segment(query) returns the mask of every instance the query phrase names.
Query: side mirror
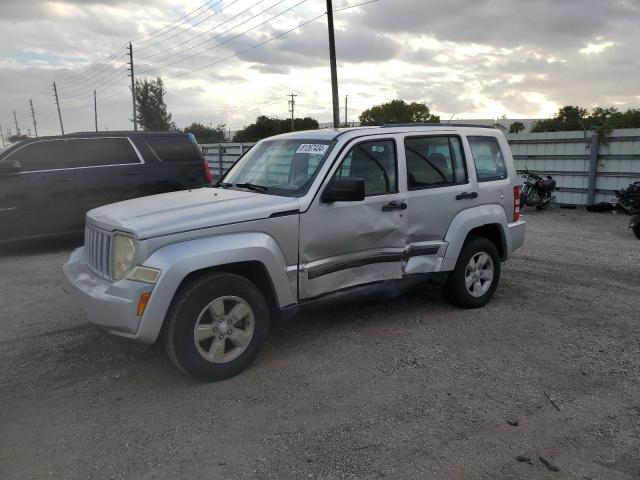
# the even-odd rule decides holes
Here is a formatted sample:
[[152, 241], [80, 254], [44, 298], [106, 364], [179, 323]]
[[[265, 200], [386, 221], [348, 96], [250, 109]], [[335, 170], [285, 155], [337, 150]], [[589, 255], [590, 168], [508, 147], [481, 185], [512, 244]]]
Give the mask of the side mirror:
[[21, 171], [22, 167], [19, 161], [15, 160], [7, 160], [0, 163], [0, 174], [8, 174], [17, 173]]
[[334, 178], [329, 184], [322, 194], [322, 201], [325, 203], [332, 203], [338, 201], [352, 202], [359, 201], [363, 201], [365, 198], [365, 184], [363, 179], [355, 178]]

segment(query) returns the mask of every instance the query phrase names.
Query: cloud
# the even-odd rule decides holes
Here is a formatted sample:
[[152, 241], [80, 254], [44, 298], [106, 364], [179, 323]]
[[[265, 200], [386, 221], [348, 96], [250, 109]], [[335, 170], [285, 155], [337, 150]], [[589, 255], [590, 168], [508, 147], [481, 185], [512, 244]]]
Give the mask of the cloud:
[[[268, 40], [323, 12], [322, 5], [308, 1], [270, 22], [268, 18], [293, 6], [300, 0], [263, 0], [212, 1], [203, 7], [204, 0], [1, 0], [0, 5], [0, 125], [9, 126], [14, 108], [22, 124], [29, 123], [28, 98], [33, 99], [41, 131], [55, 133], [58, 127], [50, 85], [55, 79], [59, 88], [66, 130], [92, 129], [92, 90], [98, 90], [100, 123], [111, 128], [130, 128], [131, 106], [125, 46], [131, 38], [139, 77], [162, 75], [166, 80], [168, 105], [180, 127], [195, 121], [225, 122], [234, 127], [251, 122], [258, 113], [287, 116], [286, 92], [299, 93], [299, 112], [327, 122], [331, 117], [326, 20], [320, 19], [286, 35]], [[376, 3], [336, 13], [336, 36], [341, 97], [349, 93], [350, 119], [354, 119], [361, 110], [394, 98], [425, 102], [444, 117], [540, 116], [563, 104], [639, 107], [640, 95], [636, 80], [640, 59], [635, 55], [640, 4], [634, 0], [591, 1], [587, 0], [448, 0], [381, 0]], [[194, 19], [162, 27], [195, 9]], [[258, 14], [273, 5], [267, 13]]]

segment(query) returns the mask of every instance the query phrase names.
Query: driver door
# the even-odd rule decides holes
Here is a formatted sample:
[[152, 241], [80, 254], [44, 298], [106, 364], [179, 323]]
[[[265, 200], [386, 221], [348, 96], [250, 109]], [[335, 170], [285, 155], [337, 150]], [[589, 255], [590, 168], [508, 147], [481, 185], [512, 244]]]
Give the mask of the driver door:
[[[307, 212], [301, 215], [300, 228], [299, 300], [309, 299], [350, 287], [379, 281], [402, 278], [402, 255], [404, 251], [406, 230], [406, 193], [399, 191], [399, 168], [396, 139], [377, 139], [359, 140], [353, 144], [333, 167]], [[322, 193], [333, 178], [359, 178], [365, 181], [365, 197], [364, 201], [325, 203], [322, 199]]]

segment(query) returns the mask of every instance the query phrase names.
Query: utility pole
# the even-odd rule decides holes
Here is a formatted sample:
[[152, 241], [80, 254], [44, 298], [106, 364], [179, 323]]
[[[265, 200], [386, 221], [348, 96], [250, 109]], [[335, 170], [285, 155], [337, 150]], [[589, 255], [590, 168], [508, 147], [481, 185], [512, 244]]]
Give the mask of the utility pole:
[[13, 115], [16, 128], [16, 135], [19, 136], [20, 136], [20, 130], [18, 124], [17, 118], [15, 110], [13, 110]]
[[133, 50], [132, 44], [133, 43], [129, 42], [128, 52], [129, 58], [129, 67], [131, 82], [132, 101], [133, 111], [133, 117], [134, 131], [137, 131], [136, 105], [135, 80], [134, 73]]
[[95, 131], [98, 132], [98, 125], [97, 106], [97, 94], [95, 89], [94, 92], [94, 113], [95, 127]]
[[37, 126], [34, 109], [31, 97], [29, 100], [31, 112], [33, 123], [34, 130], [35, 134], [35, 137], [38, 138]]
[[338, 85], [335, 40], [333, 16], [332, 0], [326, 0], [327, 8], [328, 27], [329, 39], [329, 45], [332, 89], [333, 109], [333, 118], [334, 128], [339, 128], [340, 121], [339, 106], [339, 98]]
[[2, 147], [4, 147], [6, 146], [3, 131], [1, 125], [0, 126], [0, 137], [2, 141]]
[[293, 132], [295, 129], [294, 123], [295, 113], [295, 98], [299, 95], [292, 93], [286, 96], [291, 97], [291, 100], [289, 100], [289, 108], [291, 115], [291, 131]]
[[348, 126], [348, 99], [349, 95], [345, 95], [345, 126]]
[[64, 130], [62, 118], [60, 108], [59, 99], [56, 84], [54, 80], [53, 84], [54, 96], [58, 114], [59, 118], [60, 126], [62, 135], [64, 135]]

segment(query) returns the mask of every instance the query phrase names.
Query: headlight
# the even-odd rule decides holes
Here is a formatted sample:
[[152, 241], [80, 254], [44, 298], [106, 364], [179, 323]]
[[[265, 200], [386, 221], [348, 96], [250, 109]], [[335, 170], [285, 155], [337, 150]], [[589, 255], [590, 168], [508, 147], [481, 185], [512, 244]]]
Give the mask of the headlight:
[[135, 243], [133, 239], [127, 236], [121, 235], [114, 235], [113, 240], [112, 250], [111, 269], [113, 280], [120, 280], [126, 277], [129, 272], [135, 267]]

